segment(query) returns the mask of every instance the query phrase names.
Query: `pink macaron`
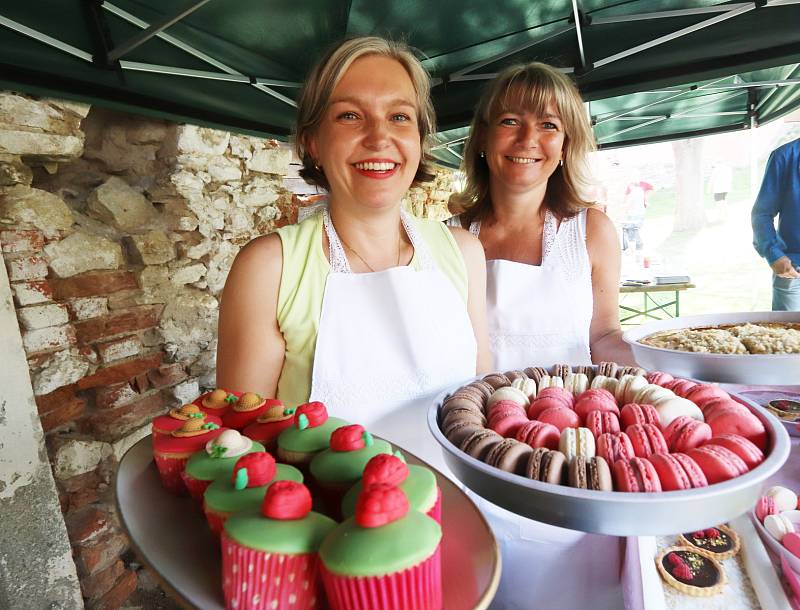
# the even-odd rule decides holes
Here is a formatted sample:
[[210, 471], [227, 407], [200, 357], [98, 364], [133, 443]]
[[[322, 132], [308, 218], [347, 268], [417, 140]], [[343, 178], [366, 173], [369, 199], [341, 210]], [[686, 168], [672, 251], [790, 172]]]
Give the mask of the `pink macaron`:
[[685, 398], [689, 391], [699, 384], [686, 379], [677, 378], [662, 385], [664, 387], [673, 391], [678, 396]]
[[560, 398], [564, 400], [571, 409], [574, 406], [575, 398], [572, 392], [562, 387], [547, 387], [549, 388], [544, 388], [537, 394], [537, 398], [544, 398], [551, 397]]
[[736, 454], [724, 447], [713, 445], [706, 445], [690, 450], [687, 454], [699, 465], [710, 484], [726, 481], [747, 472], [747, 466]]
[[553, 450], [557, 450], [560, 439], [560, 430], [554, 425], [539, 421], [530, 421], [517, 429], [515, 437], [518, 441], [525, 443], [534, 448], [544, 447]]
[[628, 461], [635, 456], [633, 448], [630, 439], [626, 433], [622, 432], [616, 433], [605, 433], [598, 437], [596, 445], [597, 455], [602, 456], [610, 465], [620, 460]]
[[575, 403], [575, 411], [583, 421], [588, 413], [595, 410], [614, 412], [615, 414], [619, 415], [619, 408], [613, 395], [606, 390], [596, 388], [587, 390], [580, 395]]
[[689, 450], [704, 444], [711, 439], [712, 433], [709, 425], [688, 416], [679, 416], [672, 421], [664, 432], [664, 436], [670, 451], [684, 453]]
[[784, 535], [781, 541], [782, 545], [790, 552], [796, 557], [800, 558], [800, 535], [796, 532], [791, 532]]
[[745, 463], [750, 470], [765, 460], [765, 457], [762, 451], [754, 444], [742, 436], [735, 434], [723, 434], [712, 438], [705, 443], [707, 445], [717, 445], [725, 447], [740, 457]]
[[653, 454], [648, 458], [658, 473], [663, 490], [668, 491], [688, 489], [707, 486], [708, 482], [702, 470], [694, 460], [683, 453], [665, 454]]
[[562, 407], [555, 407], [544, 410], [538, 417], [538, 421], [551, 424], [557, 428], [560, 432], [567, 428], [578, 428], [581, 422], [579, 417], [576, 412], [571, 409]]
[[626, 428], [625, 432], [629, 435], [636, 457], [645, 458], [658, 453], [668, 453], [669, 449], [662, 433], [658, 427], [652, 424], [636, 424]]
[[602, 434], [609, 433], [616, 433], [620, 432], [620, 421], [615, 413], [608, 411], [601, 411], [595, 410], [588, 413], [585, 420], [585, 425], [592, 433], [597, 440]]
[[505, 416], [513, 412], [525, 415], [525, 408], [515, 401], [511, 400], [499, 400], [490, 407], [487, 414], [488, 420], [501, 413]]
[[616, 491], [629, 492], [660, 492], [662, 489], [659, 477], [653, 465], [650, 461], [639, 458], [632, 458], [630, 461], [620, 460], [614, 463], [613, 468], [615, 487]]
[[746, 407], [729, 397], [715, 397], [704, 402], [701, 409], [706, 419], [714, 414], [718, 411], [725, 410], [733, 410], [739, 412], [749, 412]]
[[706, 422], [711, 428], [714, 437], [726, 434], [736, 434], [745, 438], [750, 441], [762, 451], [766, 448], [767, 436], [766, 430], [761, 420], [748, 410], [743, 412], [737, 409], [721, 408], [706, 416]]
[[652, 371], [646, 375], [646, 378], [649, 383], [664, 386], [665, 383], [671, 382], [674, 378], [671, 374], [665, 372], [657, 371]]
[[757, 502], [755, 510], [757, 518], [763, 523], [765, 518], [770, 515], [778, 514], [778, 509], [774, 497], [770, 496], [762, 496]]
[[702, 408], [705, 403], [715, 398], [729, 398], [729, 394], [723, 390], [718, 386], [710, 384], [698, 384], [687, 392], [685, 398], [689, 399]]
[[632, 425], [649, 423], [659, 426], [659, 416], [654, 406], [645, 404], [630, 403], [623, 406], [620, 412], [620, 419], [622, 428], [626, 428]]
[[544, 411], [551, 408], [565, 408], [572, 409], [572, 403], [560, 396], [556, 395], [550, 395], [548, 396], [542, 396], [538, 397], [532, 401], [527, 411], [527, 414], [530, 419], [536, 419]]

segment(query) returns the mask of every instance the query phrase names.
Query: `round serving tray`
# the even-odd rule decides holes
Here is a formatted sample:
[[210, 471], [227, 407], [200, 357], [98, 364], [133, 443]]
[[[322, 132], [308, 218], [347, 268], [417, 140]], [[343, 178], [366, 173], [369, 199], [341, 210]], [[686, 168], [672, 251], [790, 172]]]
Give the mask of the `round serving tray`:
[[[163, 588], [185, 607], [206, 610], [224, 610], [225, 606], [222, 592], [220, 550], [219, 544], [210, 531], [199, 507], [190, 498], [171, 495], [163, 489], [152, 456], [152, 441], [149, 435], [138, 442], [123, 456], [116, 475], [115, 488], [118, 512], [123, 526], [137, 555], [155, 572]], [[433, 468], [442, 494], [443, 521], [442, 554], [443, 606], [449, 610], [485, 610], [496, 593], [500, 575], [500, 555], [491, 529], [476, 506], [457, 485]], [[409, 464], [428, 465], [411, 454], [402, 450]]]
[[707, 381], [759, 385], [783, 385], [800, 384], [800, 354], [717, 354], [694, 352], [685, 352], [649, 346], [638, 342], [649, 335], [661, 331], [752, 322], [800, 323], [800, 312], [742, 312], [736, 313], [708, 314], [682, 317], [646, 323], [625, 331], [622, 338], [630, 345], [637, 364], [649, 370], [658, 370], [668, 372], [674, 375]]
[[551, 525], [588, 532], [618, 536], [667, 535], [693, 531], [723, 523], [752, 509], [760, 494], [762, 484], [784, 464], [790, 454], [790, 442], [787, 432], [780, 422], [755, 403], [732, 394], [733, 398], [747, 407], [763, 422], [768, 432], [767, 457], [764, 462], [746, 474], [731, 480], [704, 488], [656, 493], [633, 493], [586, 490], [536, 481], [497, 469], [464, 453], [444, 436], [439, 427], [439, 409], [449, 393], [443, 393], [428, 410], [428, 427], [441, 447], [446, 464], [461, 481], [474, 492], [493, 503], [522, 516]]

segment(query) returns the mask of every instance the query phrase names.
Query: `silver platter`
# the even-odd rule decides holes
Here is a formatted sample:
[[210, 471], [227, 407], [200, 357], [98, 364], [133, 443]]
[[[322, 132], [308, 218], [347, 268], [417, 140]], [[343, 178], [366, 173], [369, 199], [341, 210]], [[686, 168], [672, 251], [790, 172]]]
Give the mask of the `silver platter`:
[[602, 492], [549, 484], [499, 470], [466, 454], [448, 440], [440, 430], [438, 419], [440, 406], [447, 396], [445, 392], [428, 410], [428, 425], [432, 434], [441, 446], [445, 462], [462, 483], [479, 495], [497, 505], [525, 517], [551, 525], [593, 533], [621, 536], [667, 535], [693, 531], [723, 523], [750, 510], [758, 500], [763, 483], [784, 464], [790, 454], [790, 441], [786, 431], [779, 421], [755, 403], [732, 394], [733, 398], [747, 407], [763, 422], [768, 431], [767, 456], [764, 462], [746, 474], [728, 481], [697, 489], [656, 493]]
[[631, 346], [635, 360], [643, 369], [664, 371], [677, 376], [716, 382], [761, 385], [785, 385], [800, 384], [800, 354], [766, 354], [762, 355], [716, 354], [680, 351], [653, 347], [638, 342], [646, 336], [661, 331], [752, 322], [800, 323], [800, 312], [743, 312], [738, 313], [708, 314], [682, 317], [647, 323], [625, 331], [622, 338]]

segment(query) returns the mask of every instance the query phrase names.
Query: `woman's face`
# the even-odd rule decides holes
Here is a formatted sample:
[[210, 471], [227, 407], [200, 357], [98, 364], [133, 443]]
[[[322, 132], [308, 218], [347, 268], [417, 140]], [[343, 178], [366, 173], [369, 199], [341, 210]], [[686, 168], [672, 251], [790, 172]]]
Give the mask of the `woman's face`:
[[403, 66], [394, 59], [376, 55], [368, 55], [354, 61], [334, 89], [320, 126], [309, 142], [309, 150], [316, 163], [321, 166], [330, 185], [331, 200], [341, 204], [352, 204], [378, 208], [397, 205], [409, 187], [419, 167], [421, 148], [415, 92], [411, 79]]
[[550, 103], [542, 116], [522, 111], [501, 113], [488, 125], [485, 141], [485, 154], [493, 186], [497, 182], [511, 192], [525, 192], [545, 185], [562, 158], [565, 136], [562, 121], [554, 104]]

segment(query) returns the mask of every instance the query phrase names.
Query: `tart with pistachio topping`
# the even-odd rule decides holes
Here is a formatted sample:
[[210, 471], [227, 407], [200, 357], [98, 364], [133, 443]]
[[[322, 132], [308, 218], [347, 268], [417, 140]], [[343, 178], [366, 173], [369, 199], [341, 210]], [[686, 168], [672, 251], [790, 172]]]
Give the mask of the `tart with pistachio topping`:
[[665, 582], [680, 591], [692, 596], [711, 596], [720, 593], [727, 582], [727, 577], [723, 568], [712, 553], [695, 547], [680, 546], [666, 548], [660, 553], [656, 561], [658, 570]]
[[691, 547], [695, 547], [713, 554], [716, 559], [723, 560], [733, 557], [740, 550], [740, 541], [738, 536], [729, 528], [723, 525], [680, 535], [679, 539], [681, 543]]

